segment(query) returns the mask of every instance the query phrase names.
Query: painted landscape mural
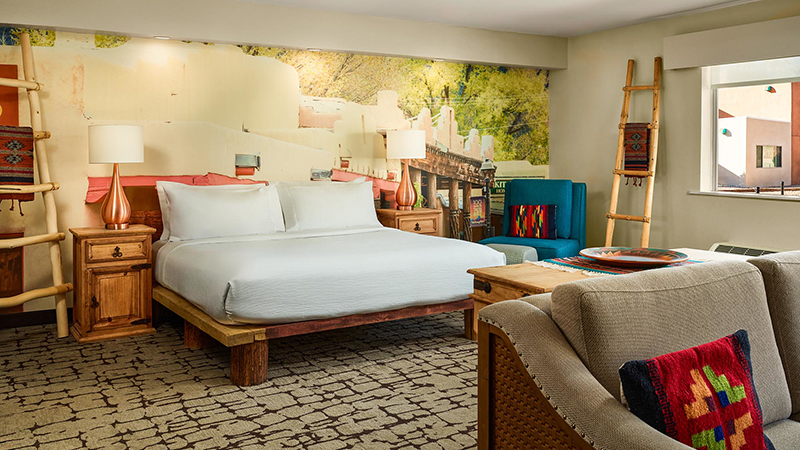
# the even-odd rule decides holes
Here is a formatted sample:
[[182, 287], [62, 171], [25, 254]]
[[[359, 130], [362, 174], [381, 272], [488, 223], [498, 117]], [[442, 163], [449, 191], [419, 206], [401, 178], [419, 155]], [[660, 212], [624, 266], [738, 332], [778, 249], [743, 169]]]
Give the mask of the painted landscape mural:
[[[81, 114], [88, 122], [121, 121], [145, 122], [147, 128], [173, 128], [171, 142], [187, 131], [178, 129], [214, 125], [328, 153], [328, 163], [299, 155], [305, 166], [339, 168], [378, 178], [394, 178], [400, 163], [386, 160], [381, 130], [416, 128], [427, 130], [429, 145], [477, 159], [525, 160], [535, 165], [548, 164], [548, 71], [475, 65], [450, 62], [300, 50], [144, 39], [102, 35], [85, 35], [33, 29], [33, 45], [48, 48], [77, 64], [70, 70], [83, 76]], [[15, 46], [17, 29], [5, 28], [0, 29], [0, 44]], [[298, 157], [281, 160], [276, 153], [267, 163], [296, 165]], [[262, 141], [271, 148], [276, 142]], [[230, 136], [223, 139], [244, 140]]]

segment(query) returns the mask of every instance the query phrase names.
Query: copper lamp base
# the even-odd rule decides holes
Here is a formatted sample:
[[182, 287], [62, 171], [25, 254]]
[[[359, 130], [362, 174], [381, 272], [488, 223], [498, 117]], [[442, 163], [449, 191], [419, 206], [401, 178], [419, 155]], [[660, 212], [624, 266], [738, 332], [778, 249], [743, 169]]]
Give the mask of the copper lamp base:
[[410, 180], [408, 160], [404, 160], [405, 166], [400, 184], [396, 192], [396, 201], [398, 210], [411, 210], [417, 201], [417, 194], [415, 188]]
[[129, 202], [126, 197], [120, 181], [119, 172], [119, 164], [115, 163], [113, 166], [113, 173], [112, 182], [108, 193], [106, 196], [102, 206], [102, 216], [106, 229], [120, 230], [128, 228], [131, 215], [131, 207]]

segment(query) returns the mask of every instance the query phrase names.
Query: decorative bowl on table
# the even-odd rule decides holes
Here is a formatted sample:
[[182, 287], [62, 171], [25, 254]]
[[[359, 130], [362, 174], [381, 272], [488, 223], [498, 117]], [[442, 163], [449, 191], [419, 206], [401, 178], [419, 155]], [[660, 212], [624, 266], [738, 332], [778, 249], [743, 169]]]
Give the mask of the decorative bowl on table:
[[636, 267], [655, 267], [687, 261], [689, 257], [686, 254], [672, 250], [665, 249], [649, 248], [611, 247], [595, 247], [581, 250], [579, 255], [610, 265]]

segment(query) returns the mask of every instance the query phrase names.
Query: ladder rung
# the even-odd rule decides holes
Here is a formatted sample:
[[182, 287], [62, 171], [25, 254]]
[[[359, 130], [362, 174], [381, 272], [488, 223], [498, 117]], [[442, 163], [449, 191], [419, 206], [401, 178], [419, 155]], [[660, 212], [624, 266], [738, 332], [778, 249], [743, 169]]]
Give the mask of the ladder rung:
[[[618, 127], [620, 129], [624, 129], [626, 124], [624, 124], [620, 123]], [[652, 129], [655, 127], [652, 124], [648, 123], [647, 126], [648, 129]]]
[[0, 249], [13, 249], [29, 245], [51, 242], [61, 241], [65, 239], [65, 233], [60, 232], [49, 234], [41, 235], [17, 238], [0, 239]]
[[653, 171], [648, 171], [626, 170], [616, 170], [612, 170], [615, 175], [624, 175], [638, 177], [646, 177], [653, 176]]
[[22, 194], [27, 193], [31, 193], [44, 192], [58, 190], [61, 186], [55, 182], [51, 182], [37, 185], [0, 185], [0, 194], [11, 193], [18, 193]]
[[633, 216], [629, 215], [617, 214], [607, 213], [606, 216], [607, 218], [617, 220], [636, 221], [646, 223], [650, 223], [650, 217], [642, 216]]
[[650, 85], [642, 85], [640, 86], [627, 86], [623, 87], [623, 91], [631, 91], [650, 90], [654, 90], [656, 86]]
[[73, 285], [70, 283], [65, 283], [60, 285], [44, 288], [27, 291], [15, 296], [0, 298], [0, 308], [4, 308], [18, 306], [29, 301], [40, 298], [61, 294], [64, 294], [73, 290]]
[[43, 85], [40, 83], [31, 81], [15, 79], [5, 78], [0, 78], [0, 86], [6, 86], [10, 87], [23, 88], [28, 90], [32, 90], [39, 91]]
[[37, 139], [48, 139], [51, 137], [51, 133], [48, 131], [35, 131], [34, 134], [34, 138]]

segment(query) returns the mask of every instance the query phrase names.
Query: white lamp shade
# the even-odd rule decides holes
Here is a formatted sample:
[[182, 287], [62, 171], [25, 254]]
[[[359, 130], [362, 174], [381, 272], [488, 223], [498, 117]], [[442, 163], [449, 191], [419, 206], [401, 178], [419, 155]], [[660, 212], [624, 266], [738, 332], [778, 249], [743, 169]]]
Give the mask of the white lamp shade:
[[90, 125], [88, 134], [89, 152], [89, 163], [94, 164], [123, 163], [144, 163], [143, 127], [136, 125]]
[[426, 156], [426, 134], [424, 130], [398, 130], [396, 131], [388, 131], [387, 136], [387, 159], [424, 159]]

